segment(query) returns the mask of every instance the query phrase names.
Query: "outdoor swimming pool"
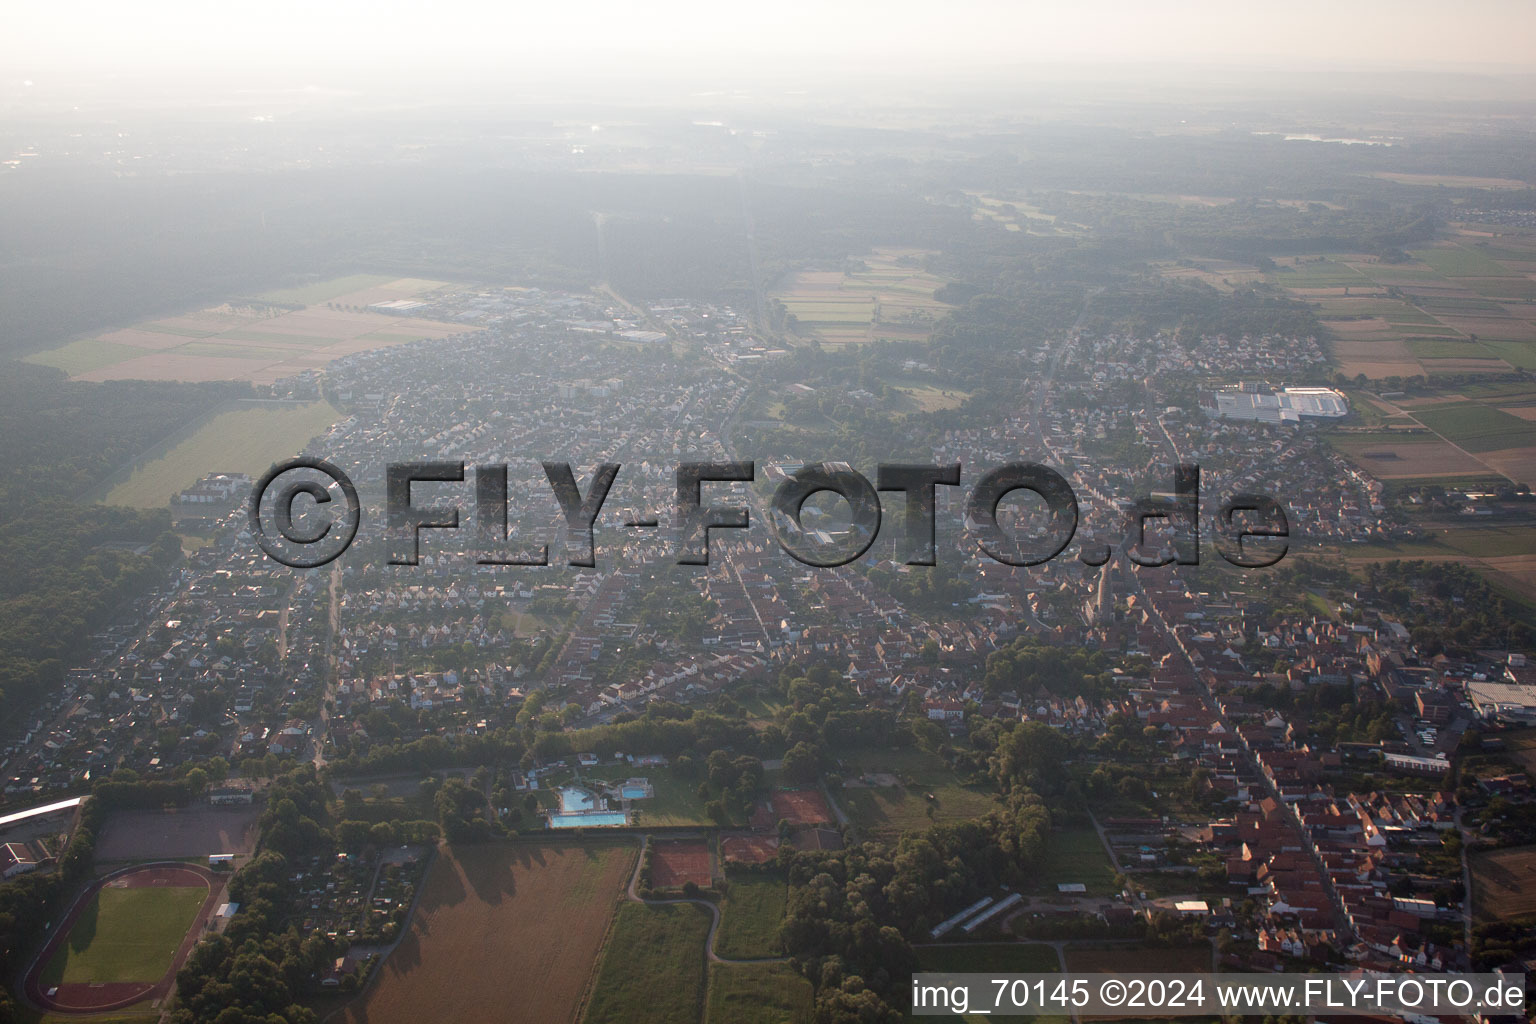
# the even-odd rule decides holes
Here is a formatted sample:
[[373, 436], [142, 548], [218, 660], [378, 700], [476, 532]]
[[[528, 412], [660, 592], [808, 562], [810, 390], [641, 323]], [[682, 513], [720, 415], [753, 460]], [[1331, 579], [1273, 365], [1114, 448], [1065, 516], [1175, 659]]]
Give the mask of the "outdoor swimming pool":
[[551, 813], [548, 817], [550, 828], [567, 828], [601, 826], [620, 826], [628, 824], [625, 812], [604, 812], [593, 811], [584, 813]]
[[591, 791], [578, 786], [561, 786], [557, 791], [560, 807], [560, 812], [550, 812], [548, 816], [549, 828], [561, 828], [619, 826], [628, 824], [627, 814], [622, 811], [612, 811], [598, 808], [597, 799]]
[[621, 796], [625, 799], [641, 799], [649, 797], [650, 793], [646, 787], [637, 787], [626, 786], [621, 788]]

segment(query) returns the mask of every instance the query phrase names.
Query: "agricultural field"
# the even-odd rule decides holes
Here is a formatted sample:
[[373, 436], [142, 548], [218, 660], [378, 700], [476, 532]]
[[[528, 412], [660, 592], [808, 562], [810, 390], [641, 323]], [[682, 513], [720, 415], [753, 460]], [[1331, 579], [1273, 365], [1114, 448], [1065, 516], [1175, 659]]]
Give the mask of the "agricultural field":
[[1456, 446], [1433, 435], [1397, 433], [1393, 434], [1334, 434], [1330, 439], [1333, 448], [1379, 480], [1482, 477], [1488, 475], [1490, 468]]
[[163, 977], [209, 893], [206, 886], [146, 886], [119, 889], [109, 885], [99, 890], [72, 925], [67, 941], [50, 960], [41, 976], [45, 985], [135, 982], [154, 983]]
[[855, 750], [844, 754], [844, 784], [835, 798], [857, 827], [877, 835], [924, 829], [935, 823], [972, 819], [986, 813], [996, 805], [990, 792], [963, 785], [941, 758], [916, 748]]
[[811, 983], [787, 964], [775, 963], [749, 965], [713, 963], [709, 968], [705, 1024], [804, 1024], [810, 1020], [814, 996]]
[[1536, 445], [1536, 422], [1532, 422], [1480, 403], [1469, 402], [1437, 406], [1431, 409], [1415, 410], [1415, 418], [1454, 444], [1470, 452], [1478, 453]]
[[366, 307], [386, 300], [416, 297], [444, 286], [443, 282], [372, 275], [356, 275], [245, 299], [79, 339], [53, 349], [28, 355], [27, 361], [59, 368], [76, 379], [94, 381], [128, 379], [201, 381], [242, 379], [262, 384], [318, 368], [341, 356], [405, 342], [446, 337], [464, 331], [457, 325], [371, 310]]
[[862, 259], [850, 261], [842, 270], [801, 272], [791, 276], [773, 295], [793, 318], [790, 332], [832, 348], [880, 340], [927, 341], [940, 318], [951, 306], [935, 298], [935, 292], [948, 282], [923, 270], [921, 250], [880, 249]]
[[969, 191], [965, 193], [973, 220], [997, 224], [1007, 231], [1048, 236], [1070, 235], [1081, 233], [1080, 226], [1060, 222], [1055, 215], [1046, 213], [1021, 198], [977, 191]]
[[1117, 892], [1114, 869], [1095, 830], [1090, 827], [1051, 830], [1043, 860], [1032, 873], [1035, 880], [1035, 890], [1045, 895], [1054, 895], [1059, 884], [1082, 883], [1090, 896], [1110, 896]]
[[1375, 172], [1372, 177], [1404, 184], [1423, 186], [1443, 186], [1447, 188], [1520, 189], [1531, 187], [1528, 183], [1517, 179], [1484, 177], [1449, 174], [1412, 173], [1400, 172]]
[[705, 946], [712, 916], [705, 908], [693, 903], [654, 905], [626, 903], [620, 907], [583, 1020], [587, 1024], [663, 1024], [699, 1020], [704, 1004], [706, 955]]
[[[1363, 254], [1311, 255], [1281, 260], [1268, 279], [1312, 306], [1331, 333], [1334, 361], [1345, 376], [1374, 378], [1503, 373], [1536, 365], [1536, 281], [1529, 272], [1536, 259], [1536, 232], [1499, 228], [1499, 237], [1490, 240], [1468, 231], [1429, 247], [1412, 251], [1408, 262], [1391, 264]], [[1164, 268], [1170, 277], [1180, 270]]]
[[1230, 292], [1262, 280], [1264, 276], [1253, 264], [1218, 258], [1187, 258], [1174, 261], [1164, 261], [1154, 264], [1161, 275], [1170, 279], [1184, 281], [1197, 281], [1224, 292]]
[[[379, 975], [361, 999], [344, 1010], [337, 1019], [352, 1024], [414, 1024], [426, 1020], [496, 1020], [541, 1023], [574, 1020], [637, 853], [631, 845], [487, 844], [463, 848], [443, 847], [424, 884], [408, 935], [379, 969]], [[508, 971], [538, 983], [508, 987]]]
[[748, 959], [775, 956], [781, 952], [778, 931], [784, 918], [788, 895], [787, 881], [779, 875], [736, 871], [727, 873], [728, 891], [721, 905], [721, 921], [716, 939], [716, 952], [727, 959]]
[[278, 460], [296, 453], [317, 436], [324, 434], [342, 415], [324, 400], [315, 402], [274, 404], [236, 403], [213, 413], [181, 436], [140, 457], [133, 467], [106, 484], [103, 500], [108, 504], [145, 508], [163, 508], [177, 494], [210, 472], [244, 473], [257, 478]]
[[1373, 396], [1370, 401], [1372, 429], [1333, 428], [1328, 434], [1329, 440], [1340, 453], [1381, 480], [1421, 480], [1462, 477], [1501, 477], [1517, 483], [1536, 483], [1536, 400], [1527, 383], [1496, 381], [1481, 387], [1461, 385], [1458, 389], [1430, 397], [1389, 400]]
[[1476, 921], [1505, 920], [1536, 913], [1536, 845], [1476, 853], [1469, 858], [1473, 887], [1473, 908]]

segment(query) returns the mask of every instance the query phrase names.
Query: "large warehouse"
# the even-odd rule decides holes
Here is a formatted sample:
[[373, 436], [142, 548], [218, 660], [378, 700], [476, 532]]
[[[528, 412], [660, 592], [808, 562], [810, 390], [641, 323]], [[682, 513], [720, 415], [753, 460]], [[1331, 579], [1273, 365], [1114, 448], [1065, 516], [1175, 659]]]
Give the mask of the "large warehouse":
[[1474, 708], [1484, 718], [1499, 718], [1521, 720], [1536, 720], [1536, 685], [1499, 681], [1474, 681], [1467, 684], [1466, 689], [1467, 695]]
[[1201, 404], [1208, 415], [1233, 420], [1247, 420], [1270, 423], [1297, 423], [1303, 418], [1339, 419], [1349, 413], [1348, 400], [1340, 391], [1324, 387], [1288, 387], [1277, 389], [1246, 383], [1202, 393]]

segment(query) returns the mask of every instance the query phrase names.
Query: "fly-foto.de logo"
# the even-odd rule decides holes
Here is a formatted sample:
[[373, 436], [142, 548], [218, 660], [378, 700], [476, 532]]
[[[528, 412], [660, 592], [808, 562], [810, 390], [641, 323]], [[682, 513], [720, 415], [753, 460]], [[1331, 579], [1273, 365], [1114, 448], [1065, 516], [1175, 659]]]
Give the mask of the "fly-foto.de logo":
[[[938, 489], [961, 486], [961, 465], [880, 464], [874, 481], [841, 462], [808, 463], [784, 477], [773, 492], [768, 520], [777, 542], [786, 554], [808, 567], [836, 567], [858, 560], [876, 542], [884, 514], [880, 493], [900, 494], [905, 519], [898, 555], [907, 565], [930, 566], [937, 564], [936, 511]], [[467, 466], [461, 461], [392, 463], [385, 471], [385, 524], [399, 542], [387, 562], [407, 566], [419, 564], [423, 531], [460, 531], [465, 508], [472, 508], [478, 565], [543, 566], [551, 565], [548, 544], [513, 552], [508, 546], [509, 484], [507, 465]], [[300, 457], [275, 465], [254, 485], [249, 506], [250, 530], [269, 557], [292, 568], [315, 568], [332, 562], [352, 544], [362, 521], [358, 489], [344, 471], [323, 459]], [[1072, 487], [1058, 471], [1035, 462], [1005, 463], [985, 473], [970, 489], [964, 504], [964, 525], [986, 557], [1010, 566], [1036, 566], [1060, 556], [1077, 534], [1080, 507]], [[1179, 464], [1170, 493], [1130, 501], [1122, 547], [1137, 566], [1200, 563], [1200, 467]], [[682, 462], [676, 468], [673, 513], [676, 564], [708, 566], [712, 531], [751, 529], [748, 505], [708, 500], [708, 488], [757, 481], [755, 462]], [[1217, 550], [1231, 565], [1258, 569], [1276, 564], [1288, 551], [1289, 523], [1284, 506], [1264, 494], [1235, 494], [1224, 498], [1215, 517]], [[596, 566], [595, 526], [622, 467], [614, 462], [595, 467], [584, 493], [569, 463], [544, 462], [542, 471], [567, 524], [566, 564], [581, 567]], [[851, 523], [836, 536], [802, 524], [806, 501], [826, 491], [847, 501]], [[1005, 530], [998, 512], [1005, 498], [1024, 491], [1043, 501], [1042, 530]], [[412, 487], [418, 484], [470, 484], [469, 493], [420, 505]], [[1111, 544], [1083, 545], [1077, 557], [1086, 566], [1102, 566], [1114, 556]], [[1146, 543], [1149, 522], [1158, 522], [1169, 541], [1149, 553]], [[658, 529], [659, 518], [634, 516], [622, 522], [625, 529]]]

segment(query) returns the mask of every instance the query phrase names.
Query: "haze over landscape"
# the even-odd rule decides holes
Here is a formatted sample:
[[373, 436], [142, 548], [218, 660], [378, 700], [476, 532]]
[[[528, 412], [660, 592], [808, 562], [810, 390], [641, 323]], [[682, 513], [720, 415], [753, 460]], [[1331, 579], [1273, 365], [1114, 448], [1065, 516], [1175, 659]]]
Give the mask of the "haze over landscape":
[[1516, 0], [1211, 3], [703, 4], [92, 3], [16, 6], [0, 36], [0, 994], [0, 1021], [201, 1024], [454, 1021], [886, 1024], [914, 1019], [915, 972], [1175, 972], [1235, 978], [1311, 972], [1529, 972], [1536, 950], [1536, 136], [1536, 7]]

